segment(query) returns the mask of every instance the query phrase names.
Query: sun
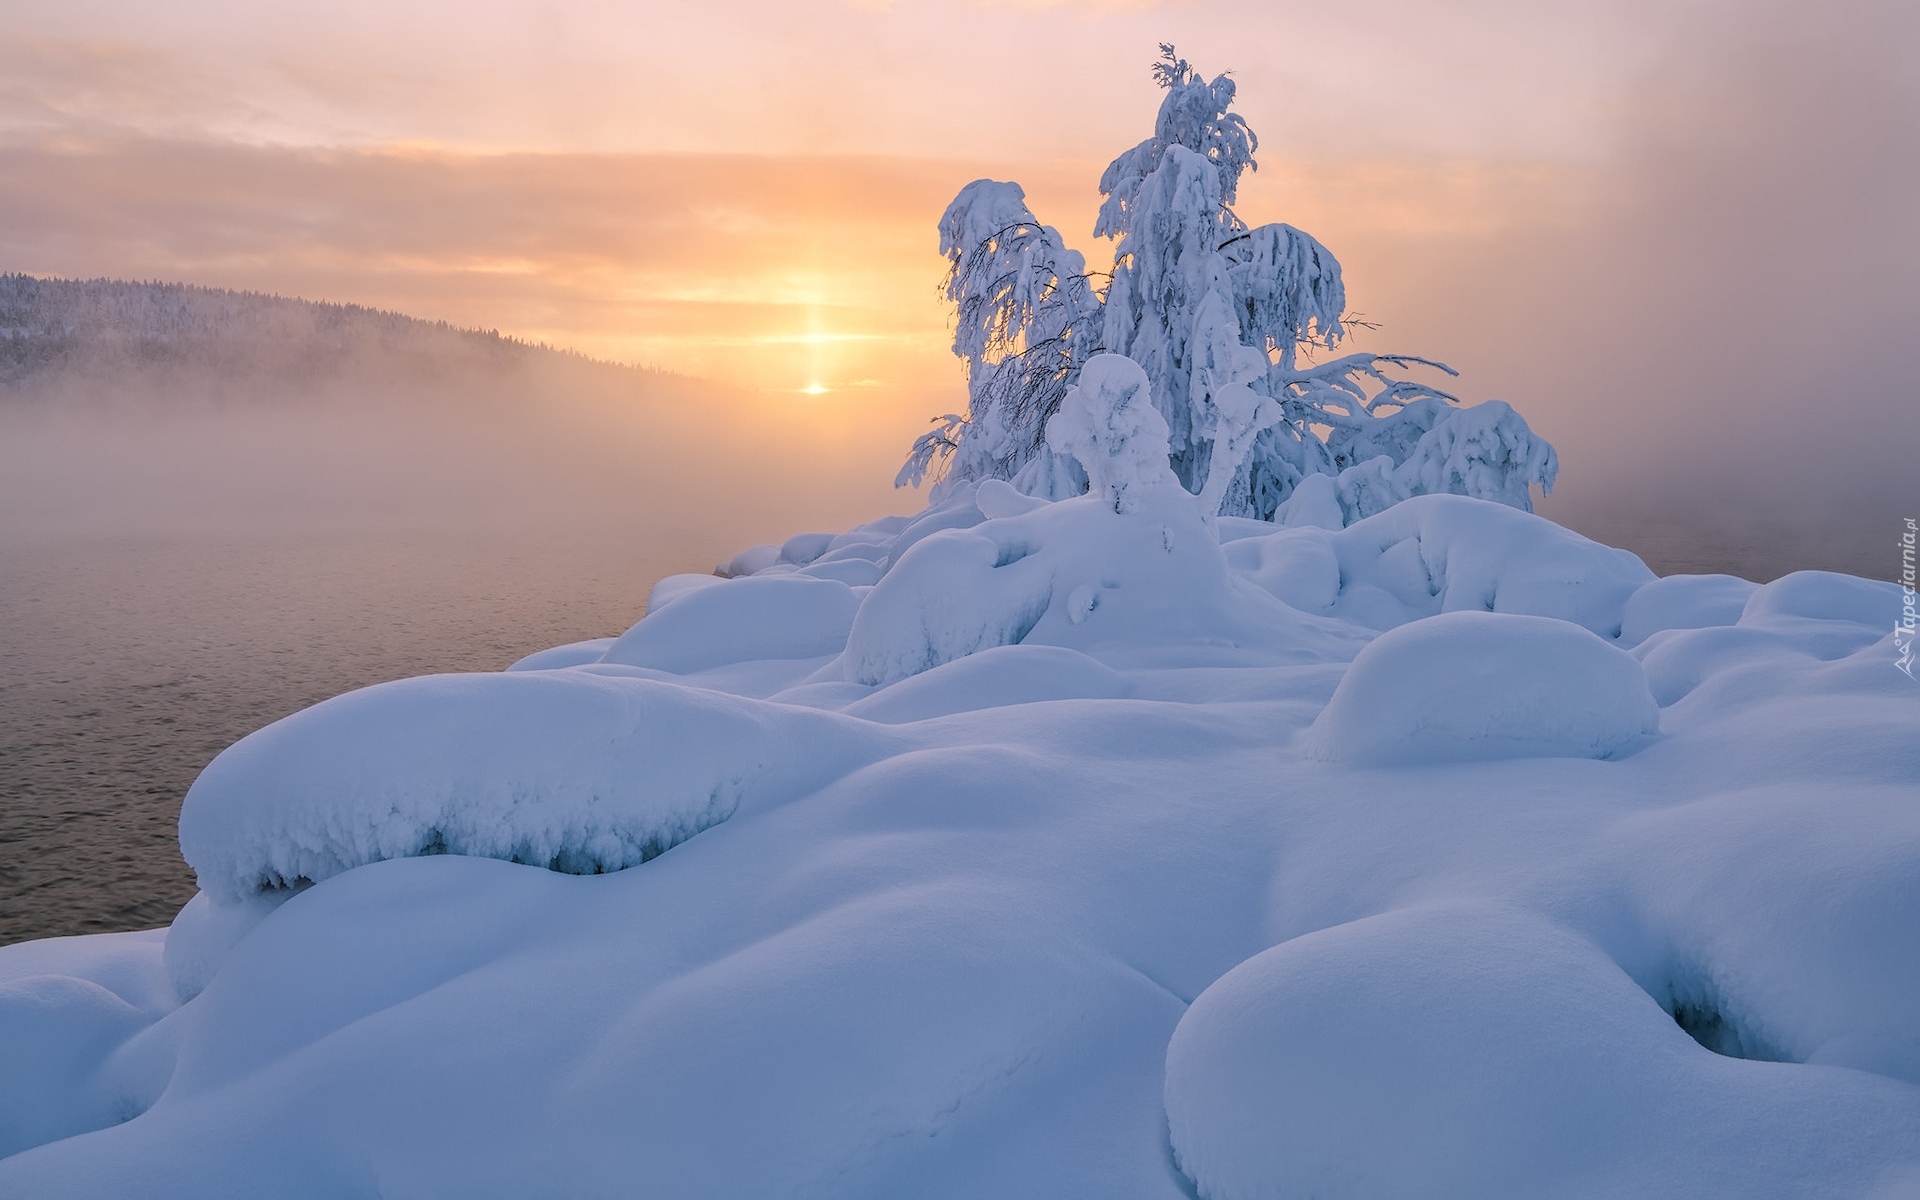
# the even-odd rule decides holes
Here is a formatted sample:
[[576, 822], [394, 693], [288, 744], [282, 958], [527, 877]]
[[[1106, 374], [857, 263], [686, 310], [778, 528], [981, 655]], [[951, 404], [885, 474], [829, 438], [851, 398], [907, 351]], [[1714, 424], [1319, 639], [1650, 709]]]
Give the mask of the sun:
[[820, 382], [815, 381], [800, 389], [801, 394], [812, 396], [817, 396], [826, 394], [831, 390]]

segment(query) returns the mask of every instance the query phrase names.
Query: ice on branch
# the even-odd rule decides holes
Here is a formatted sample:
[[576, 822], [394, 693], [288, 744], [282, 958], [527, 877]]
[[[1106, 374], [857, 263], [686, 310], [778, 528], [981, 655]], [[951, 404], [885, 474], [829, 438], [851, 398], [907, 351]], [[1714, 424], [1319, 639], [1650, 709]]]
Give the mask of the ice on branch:
[[1168, 433], [1168, 466], [1208, 513], [1270, 520], [1306, 477], [1336, 476], [1345, 519], [1358, 520], [1411, 495], [1445, 492], [1485, 498], [1531, 511], [1531, 488], [1551, 489], [1558, 468], [1554, 452], [1510, 407], [1494, 402], [1461, 410], [1455, 397], [1412, 373], [1456, 374], [1443, 363], [1409, 355], [1352, 353], [1315, 363], [1347, 339], [1350, 322], [1340, 263], [1322, 243], [1288, 224], [1249, 227], [1232, 209], [1243, 172], [1254, 168], [1258, 138], [1231, 109], [1236, 87], [1226, 75], [1207, 80], [1165, 45], [1153, 74], [1165, 91], [1152, 136], [1114, 159], [1101, 178], [1102, 203], [1094, 233], [1116, 241], [1111, 272], [1093, 274], [1053, 227], [1038, 222], [1016, 184], [982, 180], [966, 185], [940, 221], [941, 248], [950, 265], [945, 294], [955, 306], [954, 352], [968, 365], [969, 411], [942, 416], [915, 444], [896, 482], [904, 486], [941, 476], [953, 482], [1004, 479], [1032, 495], [1058, 500], [1088, 486], [1044, 432], [1084, 368], [1099, 354], [1122, 354], [1139, 364]]

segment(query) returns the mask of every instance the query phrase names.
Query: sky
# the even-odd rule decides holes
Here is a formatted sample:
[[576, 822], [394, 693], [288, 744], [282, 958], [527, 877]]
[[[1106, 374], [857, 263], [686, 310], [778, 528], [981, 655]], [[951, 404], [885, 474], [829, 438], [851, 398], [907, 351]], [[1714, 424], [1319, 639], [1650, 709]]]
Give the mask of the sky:
[[874, 463], [896, 461], [901, 431], [964, 402], [943, 308], [934, 221], [959, 186], [981, 176], [1021, 181], [1036, 212], [1097, 263], [1111, 250], [1090, 238], [1100, 166], [1149, 132], [1159, 96], [1146, 71], [1161, 40], [1210, 73], [1231, 70], [1262, 153], [1238, 207], [1249, 221], [1286, 220], [1315, 234], [1346, 263], [1351, 305], [1379, 324], [1360, 348], [1428, 354], [1461, 368], [1464, 398], [1507, 398], [1562, 448], [1563, 496], [1592, 508], [1633, 499], [1817, 522], [1873, 520], [1912, 458], [1897, 430], [1914, 415], [1914, 390], [1891, 352], [1920, 322], [1908, 282], [1920, 264], [1920, 15], [1898, 0], [1846, 0], [1817, 8], [1765, 0], [1192, 3], [996, 0], [818, 2], [168, 3], [0, 1], [0, 268], [46, 275], [160, 278], [388, 307], [787, 396], [824, 422], [875, 431]]

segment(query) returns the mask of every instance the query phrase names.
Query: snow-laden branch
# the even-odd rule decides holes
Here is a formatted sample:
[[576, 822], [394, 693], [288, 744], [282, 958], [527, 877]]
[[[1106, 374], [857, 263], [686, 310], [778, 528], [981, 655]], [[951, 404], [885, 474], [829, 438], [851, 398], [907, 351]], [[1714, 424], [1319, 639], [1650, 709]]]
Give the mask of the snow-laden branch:
[[1304, 477], [1334, 475], [1346, 510], [1363, 513], [1422, 490], [1453, 490], [1529, 508], [1531, 486], [1550, 487], [1558, 466], [1551, 449], [1505, 404], [1461, 409], [1455, 395], [1408, 373], [1458, 374], [1444, 362], [1414, 355], [1353, 353], [1314, 363], [1316, 352], [1336, 350], [1354, 329], [1374, 327], [1348, 312], [1342, 268], [1328, 247], [1290, 224], [1246, 225], [1231, 208], [1242, 172], [1255, 168], [1256, 137], [1231, 107], [1236, 87], [1225, 74], [1208, 81], [1165, 45], [1153, 75], [1165, 92], [1152, 136], [1121, 154], [1103, 172], [1096, 235], [1115, 239], [1113, 269], [1099, 289], [1083, 258], [1030, 212], [1019, 185], [979, 179], [962, 190], [940, 219], [941, 249], [950, 262], [944, 291], [956, 310], [954, 350], [966, 363], [970, 406], [915, 442], [900, 481], [1010, 479], [1050, 496], [1084, 474], [1047, 442], [1048, 423], [1095, 354], [1124, 355], [1141, 368], [1152, 405], [1167, 426], [1167, 459], [1174, 476], [1209, 512], [1270, 519]]

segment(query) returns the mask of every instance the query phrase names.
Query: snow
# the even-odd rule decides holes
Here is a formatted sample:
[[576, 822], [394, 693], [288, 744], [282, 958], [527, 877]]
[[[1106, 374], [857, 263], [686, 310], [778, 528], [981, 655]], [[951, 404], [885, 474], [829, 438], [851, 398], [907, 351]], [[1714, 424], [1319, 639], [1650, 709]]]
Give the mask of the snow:
[[1624, 645], [1637, 645], [1655, 633], [1670, 629], [1691, 629], [1735, 624], [1740, 618], [1749, 597], [1757, 590], [1757, 584], [1729, 575], [1675, 575], [1658, 579], [1635, 590], [1623, 606], [1620, 640]]
[[600, 662], [617, 639], [610, 637], [579, 641], [534, 652], [510, 664], [505, 670], [512, 671], [545, 670]]
[[1853, 1072], [1731, 1059], [1705, 1052], [1619, 967], [1578, 934], [1539, 917], [1484, 904], [1417, 904], [1307, 935], [1261, 953], [1235, 968], [1197, 998], [1174, 1032], [1168, 1051], [1166, 1093], [1172, 1144], [1182, 1167], [1209, 1200], [1328, 1195], [1424, 1197], [1863, 1194], [1885, 1167], [1859, 1151], [1920, 1140], [1920, 1090]]
[[1443, 612], [1477, 610], [1556, 617], [1610, 638], [1619, 635], [1627, 600], [1654, 577], [1634, 554], [1598, 544], [1556, 525], [1500, 505], [1463, 496], [1433, 495], [1413, 498], [1336, 533], [1307, 523], [1259, 537], [1239, 538], [1224, 547], [1229, 562], [1247, 577], [1294, 606], [1382, 629]]
[[[1508, 405], [1495, 399], [1461, 409], [1435, 408], [1431, 413], [1432, 424], [1396, 456], [1385, 451], [1343, 470], [1334, 480], [1345, 524], [1371, 516], [1413, 496], [1439, 494], [1470, 496], [1509, 505], [1526, 512], [1532, 509], [1529, 485], [1542, 482], [1549, 491], [1558, 471], [1557, 456], [1551, 446], [1534, 436], [1524, 420]], [[1385, 421], [1383, 429], [1358, 429], [1342, 449], [1353, 455], [1359, 446], [1384, 451], [1394, 447], [1393, 421]]]
[[1876, 630], [1889, 629], [1898, 621], [1901, 610], [1901, 590], [1890, 582], [1868, 580], [1823, 571], [1803, 571], [1790, 574], [1758, 589], [1749, 597], [1741, 613], [1741, 621], [1762, 620], [1772, 617], [1804, 617], [1822, 620], [1849, 620]]
[[1132, 690], [1125, 677], [1086, 654], [1060, 647], [1024, 644], [999, 646], [986, 649], [899, 681], [845, 706], [846, 714], [889, 724], [920, 721], [948, 715], [1043, 701], [1074, 699], [1116, 699], [1128, 696]]
[[1296, 490], [1278, 525], [1209, 513], [1131, 441], [1156, 435], [1115, 376], [1082, 381], [1081, 438], [1060, 437], [1096, 490], [1052, 503], [1000, 480], [958, 481], [918, 517], [756, 547], [719, 575], [663, 579], [628, 634], [543, 652], [505, 672], [406, 679], [328, 700], [237, 742], [203, 772], [182, 809], [181, 846], [203, 889], [168, 930], [0, 946], [0, 1195], [416, 1197], [459, 1195], [1201, 1196], [1908, 1195], [1920, 1176], [1920, 691], [1894, 665], [1898, 588], [1809, 572], [1761, 586], [1721, 576], [1654, 578], [1638, 560], [1509, 505], [1454, 495], [1419, 495], [1347, 524], [1334, 475]]
[[679, 592], [626, 632], [606, 650], [603, 661], [683, 674], [746, 660], [809, 658], [837, 652], [844, 644], [861, 601], [853, 588], [843, 581], [793, 574], [744, 578], [723, 587], [705, 587]]
[[1095, 355], [1083, 368], [1078, 385], [1069, 388], [1058, 411], [1047, 423], [1047, 442], [1051, 451], [1076, 458], [1088, 476], [1090, 493], [1103, 499], [1117, 514], [1132, 511], [1135, 499], [1131, 493], [1147, 488], [1179, 486], [1167, 461], [1168, 426], [1154, 406], [1146, 373], [1133, 360], [1117, 354]]
[[937, 532], [917, 541], [870, 592], [856, 615], [843, 657], [847, 679], [870, 685], [886, 685], [993, 646], [1051, 645], [1129, 655], [1187, 647], [1313, 657], [1337, 652], [1354, 638], [1349, 631], [1286, 608], [1230, 571], [1220, 545], [1190, 497], [1169, 480], [1155, 486], [1130, 485], [1117, 500], [1094, 494], [1054, 503], [1025, 514]]
[[1361, 650], [1305, 738], [1308, 757], [1327, 761], [1395, 765], [1527, 757], [1610, 758], [1659, 732], [1659, 712], [1638, 661], [1579, 626], [1552, 618], [1458, 610], [1390, 629]]
[[0, 1058], [8, 1067], [0, 1076], [0, 1159], [37, 1144], [54, 1141], [114, 1123], [126, 1115], [119, 1097], [100, 1084], [101, 1066], [115, 1048], [178, 1004], [159, 967], [163, 940], [158, 931], [50, 939], [7, 947], [0, 954]]
[[[823, 714], [729, 697], [647, 678], [564, 670], [420, 677], [371, 687], [331, 699], [248, 736], [220, 755], [190, 788], [181, 813], [181, 849], [201, 888], [217, 901], [238, 902], [260, 890], [315, 883], [369, 862], [407, 855], [450, 853], [502, 858], [576, 872], [615, 870], [641, 863], [751, 803], [767, 803], [845, 771], [876, 744], [855, 724]], [[660, 614], [667, 620], [693, 601], [685, 600]]]

